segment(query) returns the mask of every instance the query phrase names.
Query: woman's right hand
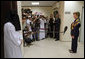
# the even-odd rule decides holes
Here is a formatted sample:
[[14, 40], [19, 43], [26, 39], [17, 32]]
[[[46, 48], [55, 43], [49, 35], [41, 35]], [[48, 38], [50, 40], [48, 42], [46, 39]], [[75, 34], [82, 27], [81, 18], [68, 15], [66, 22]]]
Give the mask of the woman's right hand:
[[21, 44], [19, 45], [22, 45], [23, 41], [24, 40], [21, 40]]

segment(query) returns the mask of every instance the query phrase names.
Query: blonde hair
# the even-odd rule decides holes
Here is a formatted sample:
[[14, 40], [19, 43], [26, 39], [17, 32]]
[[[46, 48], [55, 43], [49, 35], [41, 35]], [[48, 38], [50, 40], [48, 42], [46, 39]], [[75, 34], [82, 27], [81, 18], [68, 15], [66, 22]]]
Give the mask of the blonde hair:
[[80, 12], [75, 12], [72, 14], [76, 14], [78, 17], [79, 19], [80, 15]]

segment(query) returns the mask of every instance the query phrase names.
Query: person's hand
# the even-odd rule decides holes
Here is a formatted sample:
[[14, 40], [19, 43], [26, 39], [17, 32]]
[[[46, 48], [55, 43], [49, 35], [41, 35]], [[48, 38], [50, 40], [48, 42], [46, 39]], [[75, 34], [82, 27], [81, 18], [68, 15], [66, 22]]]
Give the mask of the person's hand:
[[20, 45], [24, 42], [22, 41], [24, 40], [20, 39], [21, 43]]
[[37, 16], [35, 16], [35, 19], [37, 19]]
[[34, 34], [34, 32], [31, 33]]
[[21, 40], [21, 45], [23, 42], [23, 40]]
[[74, 36], [71, 37], [74, 39]]

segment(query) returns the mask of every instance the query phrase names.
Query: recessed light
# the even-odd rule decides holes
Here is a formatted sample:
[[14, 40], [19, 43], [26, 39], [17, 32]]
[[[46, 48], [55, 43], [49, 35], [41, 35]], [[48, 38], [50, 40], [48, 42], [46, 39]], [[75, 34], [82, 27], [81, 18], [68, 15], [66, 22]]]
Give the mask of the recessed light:
[[39, 2], [33, 2], [30, 4], [35, 5], [39, 5]]

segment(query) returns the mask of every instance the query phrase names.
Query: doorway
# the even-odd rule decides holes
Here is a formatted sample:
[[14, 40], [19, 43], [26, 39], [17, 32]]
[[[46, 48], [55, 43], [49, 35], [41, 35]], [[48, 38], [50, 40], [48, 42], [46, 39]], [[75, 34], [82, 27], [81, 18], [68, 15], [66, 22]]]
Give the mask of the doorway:
[[80, 42], [84, 43], [84, 6], [82, 9], [82, 13], [81, 24], [80, 35]]

